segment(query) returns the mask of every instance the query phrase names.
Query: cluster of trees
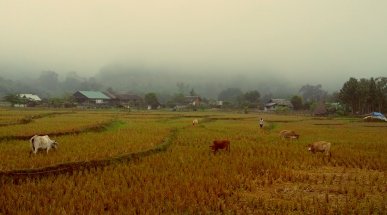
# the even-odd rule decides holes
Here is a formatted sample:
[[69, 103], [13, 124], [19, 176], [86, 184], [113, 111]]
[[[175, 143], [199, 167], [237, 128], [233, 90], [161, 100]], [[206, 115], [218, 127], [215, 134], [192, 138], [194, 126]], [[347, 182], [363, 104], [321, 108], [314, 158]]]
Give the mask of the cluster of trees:
[[322, 89], [322, 84], [314, 85], [307, 84], [303, 86], [298, 91], [299, 95], [294, 95], [290, 100], [293, 106], [294, 110], [306, 110], [313, 109], [316, 104], [320, 101], [325, 101], [331, 98], [331, 97], [326, 91]]
[[387, 112], [387, 77], [380, 77], [376, 78], [372, 78], [368, 79], [363, 78], [359, 80], [355, 78], [351, 78], [346, 82], [344, 84], [342, 88], [338, 94], [338, 98], [344, 105], [345, 103], [346, 110], [352, 112], [352, 114], [361, 114], [368, 113], [372, 111]]
[[25, 93], [24, 92], [38, 93], [36, 89], [26, 84], [19, 81], [16, 81], [10, 80], [0, 77], [0, 98], [1, 98], [8, 95], [17, 93], [17, 92], [21, 93], [21, 92]]
[[[160, 86], [154, 86], [156, 90], [148, 90], [154, 93], [143, 94], [145, 103], [154, 107], [161, 105], [168, 107], [172, 107], [186, 103], [186, 95], [196, 96], [200, 95], [203, 103], [207, 103], [210, 99], [206, 99], [207, 94], [203, 93], [203, 89], [216, 95], [212, 97], [222, 101], [225, 107], [238, 108], [254, 108], [258, 107], [263, 108], [264, 104], [271, 98], [289, 98], [295, 110], [311, 110], [319, 101], [332, 102], [340, 102], [346, 110], [343, 111], [355, 114], [362, 114], [374, 111], [387, 112], [387, 77], [371, 78], [368, 79], [364, 78], [359, 79], [351, 78], [345, 82], [340, 90], [331, 94], [324, 90], [320, 84], [316, 85], [307, 84], [301, 87], [297, 94], [289, 97], [289, 91], [286, 96], [271, 95], [270, 90], [261, 96], [259, 90], [252, 90], [244, 92], [238, 87], [226, 88], [221, 84], [216, 85], [216, 88], [198, 88], [199, 93], [196, 93], [191, 86], [182, 82], [177, 82], [175, 90], [166, 91]], [[108, 82], [104, 82], [98, 81], [98, 77], [106, 73], [102, 73], [96, 78], [87, 78], [81, 77], [74, 72], [68, 73], [64, 79], [59, 80], [59, 75], [53, 71], [43, 71], [38, 78], [34, 79], [28, 77], [23, 81], [14, 81], [5, 79], [0, 77], [0, 96], [14, 103], [26, 103], [15, 96], [16, 93], [31, 93], [38, 94], [42, 99], [46, 98], [50, 104], [58, 106], [67, 102], [75, 90], [104, 90]], [[153, 73], [149, 76], [139, 73], [131, 72], [131, 81], [129, 84], [125, 78], [119, 80], [125, 80], [126, 85], [135, 88], [139, 83], [135, 82], [139, 76], [143, 81], [142, 85], [153, 86], [150, 82], [146, 84], [145, 77], [153, 77], [155, 83], [166, 81], [169, 77], [154, 77]], [[122, 71], [120, 74], [124, 75], [128, 71]], [[109, 76], [103, 76], [107, 81]], [[209, 84], [209, 86], [214, 86], [214, 84]], [[173, 87], [169, 83], [169, 87]]]
[[52, 71], [43, 71], [38, 78], [32, 79], [28, 77], [24, 80], [14, 81], [5, 79], [0, 77], [0, 98], [10, 94], [21, 93], [30, 93], [39, 94], [42, 98], [55, 97], [61, 96], [64, 94], [72, 93], [76, 90], [99, 90], [105, 87], [94, 78], [85, 78], [78, 75], [74, 72], [68, 73], [63, 81], [59, 80], [59, 76], [56, 72]]
[[349, 112], [353, 114], [365, 114], [374, 111], [387, 113], [387, 77], [370, 78], [368, 79], [364, 78], [358, 79], [352, 77], [347, 81], [345, 82], [339, 92], [333, 92], [332, 94], [328, 94], [325, 90], [322, 89], [321, 85], [303, 85], [299, 91], [300, 95], [296, 95], [290, 98], [295, 110], [312, 109], [318, 101], [333, 102], [338, 102], [343, 105], [344, 112]]
[[221, 91], [218, 96], [218, 100], [224, 101], [224, 105], [234, 107], [253, 107], [255, 108], [260, 105], [260, 93], [256, 90], [248, 91], [244, 93], [238, 88], [228, 88], [226, 89]]
[[[226, 107], [240, 108], [241, 107], [245, 108], [247, 107], [252, 108], [256, 108], [260, 106], [260, 93], [256, 90], [248, 91], [244, 93], [238, 88], [228, 88], [220, 92], [217, 99], [223, 101], [223, 105]], [[187, 103], [187, 99], [185, 94], [180, 91], [181, 84], [177, 84], [178, 92], [171, 96], [165, 97], [159, 99], [160, 96], [153, 92], [145, 94], [144, 99], [145, 103], [153, 107], [156, 107], [160, 105], [164, 105], [167, 107], [174, 107], [177, 105], [183, 105]], [[196, 93], [194, 89], [191, 89], [189, 96], [199, 96], [201, 101], [202, 106], [208, 105], [210, 103], [210, 99], [200, 96]]]

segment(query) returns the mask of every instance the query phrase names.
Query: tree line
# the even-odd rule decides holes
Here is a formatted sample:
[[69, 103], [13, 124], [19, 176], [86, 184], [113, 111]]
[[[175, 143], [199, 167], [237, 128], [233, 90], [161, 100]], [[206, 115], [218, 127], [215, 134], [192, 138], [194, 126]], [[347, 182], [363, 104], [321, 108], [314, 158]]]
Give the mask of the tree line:
[[[367, 78], [356, 79], [352, 77], [345, 82], [340, 90], [330, 94], [322, 88], [322, 84], [314, 85], [308, 84], [301, 86], [296, 95], [288, 93], [288, 96], [284, 96], [273, 95], [269, 92], [262, 95], [257, 89], [255, 89], [244, 92], [239, 88], [235, 87], [226, 88], [220, 91], [216, 98], [210, 99], [203, 97], [187, 84], [180, 82], [175, 83], [177, 88], [174, 94], [163, 91], [155, 91], [142, 94], [145, 101], [151, 101], [152, 106], [161, 105], [168, 107], [172, 107], [184, 103], [186, 95], [196, 96], [200, 96], [204, 104], [216, 99], [222, 101], [224, 107], [235, 108], [259, 108], [263, 109], [264, 105], [272, 98], [280, 98], [289, 99], [293, 105], [294, 110], [312, 110], [318, 102], [335, 103], [340, 103], [343, 108], [343, 112], [355, 114], [363, 114], [375, 111], [387, 113], [387, 77]], [[21, 102], [20, 99], [15, 97], [16, 93], [34, 93], [49, 99], [53, 103], [64, 103], [70, 98], [72, 93], [77, 90], [102, 90], [106, 87], [94, 78], [83, 78], [77, 75], [75, 72], [67, 74], [66, 78], [61, 82], [58, 78], [58, 74], [52, 71], [44, 71], [37, 79], [29, 81], [29, 84], [7, 80], [0, 77], [0, 96], [14, 103]]]
[[346, 82], [345, 82], [338, 94], [338, 100], [345, 104], [346, 111], [348, 111], [354, 114], [363, 114], [368, 113], [374, 111], [383, 112], [387, 112], [387, 77], [381, 77], [375, 78], [371, 77], [370, 79], [362, 78], [358, 80], [358, 79], [352, 77]]

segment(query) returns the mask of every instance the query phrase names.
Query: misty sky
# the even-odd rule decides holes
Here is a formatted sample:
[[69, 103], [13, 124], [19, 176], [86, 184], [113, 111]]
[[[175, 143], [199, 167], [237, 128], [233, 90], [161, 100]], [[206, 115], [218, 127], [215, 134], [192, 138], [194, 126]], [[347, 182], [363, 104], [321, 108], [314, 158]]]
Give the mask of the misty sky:
[[387, 76], [387, 0], [195, 0], [191, 1], [175, 0], [65, 0], [0, 0], [0, 71], [5, 74], [15, 69], [27, 73], [45, 70], [53, 70], [62, 74], [75, 70], [82, 75], [94, 75], [105, 65], [116, 63], [166, 69], [180, 71], [212, 71], [226, 74], [247, 72], [259, 75], [268, 73], [292, 81], [301, 79], [313, 84], [335, 82], [342, 83], [351, 76], [358, 77]]

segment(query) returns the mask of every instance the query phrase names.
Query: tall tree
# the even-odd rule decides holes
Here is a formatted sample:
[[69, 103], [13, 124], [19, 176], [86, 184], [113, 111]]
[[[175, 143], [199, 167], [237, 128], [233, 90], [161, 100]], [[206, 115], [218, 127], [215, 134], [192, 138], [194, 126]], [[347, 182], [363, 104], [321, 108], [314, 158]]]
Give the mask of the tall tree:
[[28, 103], [28, 99], [24, 98], [22, 98], [19, 96], [15, 94], [9, 94], [4, 97], [5, 101], [7, 101], [11, 103], [12, 105], [17, 104], [24, 104]]
[[197, 96], [197, 95], [193, 88], [192, 88], [190, 92], [190, 96]]
[[253, 90], [253, 91], [246, 92], [244, 95], [245, 100], [251, 103], [257, 103], [259, 102], [260, 94], [257, 90]]
[[299, 92], [302, 96], [304, 100], [305, 101], [310, 103], [319, 101], [324, 100], [327, 95], [327, 92], [322, 89], [322, 85], [320, 84], [313, 86], [315, 85], [311, 85], [307, 84], [307, 85], [302, 86], [299, 91]]
[[171, 102], [175, 105], [180, 105], [184, 104], [185, 100], [185, 96], [183, 94], [179, 93], [177, 95], [176, 93], [173, 97]]
[[84, 87], [82, 87], [82, 82], [86, 81], [85, 80], [79, 76], [76, 72], [70, 72], [68, 73], [67, 73], [66, 77], [62, 85], [64, 90], [69, 92], [73, 92]]
[[358, 103], [359, 111], [362, 113], [369, 111], [369, 97], [368, 99], [369, 93], [370, 81], [367, 79], [363, 78], [358, 81]]
[[369, 85], [367, 99], [368, 108], [367, 112], [374, 111], [376, 110], [378, 101], [377, 94], [377, 87], [375, 81], [373, 77], [371, 77], [371, 79], [369, 81]]
[[346, 82], [345, 82], [341, 90], [340, 89], [339, 97], [342, 102], [350, 107], [353, 115], [358, 109], [359, 99], [360, 92], [359, 94], [359, 85], [358, 80], [352, 77]]
[[189, 89], [189, 85], [182, 82], [178, 82], [176, 85], [178, 89], [178, 93], [185, 95], [186, 95], [187, 92], [188, 94]]
[[295, 95], [295, 97], [294, 95], [291, 99], [291, 102], [293, 106], [294, 110], [301, 110], [303, 106], [302, 99], [300, 96]]
[[92, 77], [82, 83], [82, 88], [85, 90], [99, 90], [103, 88], [103, 85], [98, 82], [97, 81], [94, 77]]
[[229, 88], [220, 92], [219, 96], [218, 94], [218, 99], [224, 101], [232, 103], [236, 103], [240, 97], [242, 95], [243, 95], [242, 91], [238, 88]]
[[251, 108], [255, 108], [259, 105], [260, 97], [260, 93], [256, 90], [252, 90], [254, 91], [250, 91], [246, 92], [240, 100], [240, 104], [243, 104], [244, 102], [244, 106], [253, 107]]
[[146, 104], [151, 106], [152, 108], [156, 108], [160, 104], [155, 93], [148, 93], [146, 94], [144, 99]]
[[387, 111], [387, 77], [379, 77], [375, 79], [377, 91], [376, 95], [377, 99], [377, 108], [379, 112], [383, 112], [386, 113]]
[[56, 90], [58, 86], [59, 82], [58, 78], [58, 74], [56, 72], [52, 71], [43, 71], [39, 77], [38, 80], [39, 85], [45, 90]]

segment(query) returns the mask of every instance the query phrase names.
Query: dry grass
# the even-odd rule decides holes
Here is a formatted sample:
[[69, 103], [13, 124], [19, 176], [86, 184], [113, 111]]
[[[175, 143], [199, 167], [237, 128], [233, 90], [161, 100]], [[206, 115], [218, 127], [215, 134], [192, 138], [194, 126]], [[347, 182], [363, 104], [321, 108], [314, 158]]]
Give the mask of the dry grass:
[[[121, 163], [107, 167], [75, 172], [74, 174], [47, 177], [37, 180], [28, 180], [18, 185], [3, 181], [0, 188], [0, 213], [11, 214], [21, 213], [42, 214], [52, 213], [83, 214], [91, 213], [132, 214], [274, 214], [383, 214], [387, 209], [387, 141], [384, 127], [364, 127], [365, 123], [343, 119], [316, 119], [300, 116], [263, 115], [266, 123], [264, 129], [259, 129], [258, 120], [262, 115], [213, 114], [209, 112], [193, 114], [200, 121], [198, 126], [192, 127], [192, 114], [171, 114], [159, 112], [154, 114], [138, 113], [129, 114], [125, 113], [111, 114], [112, 119], [119, 119], [125, 122], [124, 126], [96, 134], [86, 134], [60, 137], [63, 143], [58, 151], [48, 155], [40, 155], [31, 159], [23, 155], [28, 148], [27, 143], [17, 142], [2, 143], [0, 153], [2, 157], [14, 152], [13, 157], [8, 157], [0, 164], [1, 168], [9, 170], [16, 168], [32, 168], [31, 163], [36, 163], [40, 166], [71, 160], [82, 160], [107, 157], [129, 151], [134, 151], [153, 147], [150, 141], [156, 144], [174, 128], [178, 129], [177, 136], [171, 146], [166, 152], [152, 155], [130, 163]], [[332, 157], [330, 161], [321, 154], [312, 155], [306, 151], [306, 144], [318, 140], [332, 141]], [[214, 156], [208, 147], [213, 139], [231, 139], [231, 152], [221, 152]], [[301, 135], [299, 141], [283, 141], [277, 136], [281, 129], [294, 130]], [[330, 125], [314, 125], [317, 123]]]

